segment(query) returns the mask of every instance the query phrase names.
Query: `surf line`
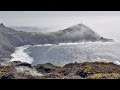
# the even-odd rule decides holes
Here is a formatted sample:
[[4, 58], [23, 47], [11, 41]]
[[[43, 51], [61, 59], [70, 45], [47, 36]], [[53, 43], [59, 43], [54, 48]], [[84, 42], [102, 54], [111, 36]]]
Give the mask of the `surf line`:
[[10, 61], [17, 61], [26, 62], [31, 64], [33, 62], [33, 58], [29, 56], [27, 52], [23, 51], [26, 49], [30, 47], [32, 45], [24, 45], [26, 46], [17, 47], [14, 53], [11, 54], [12, 58], [13, 57]]

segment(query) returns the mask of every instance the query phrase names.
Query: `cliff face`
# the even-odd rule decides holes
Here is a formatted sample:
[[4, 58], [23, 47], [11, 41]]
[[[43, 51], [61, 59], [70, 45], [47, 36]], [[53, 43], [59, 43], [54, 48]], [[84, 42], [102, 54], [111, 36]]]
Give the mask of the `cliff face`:
[[64, 30], [56, 31], [58, 32], [44, 34], [40, 33], [25, 32], [21, 31], [17, 31], [13, 29], [7, 27], [2, 24], [0, 24], [0, 58], [1, 60], [5, 60], [5, 58], [10, 58], [10, 54], [13, 52], [14, 52], [15, 47], [24, 46], [22, 45], [27, 45], [44, 44], [51, 44], [71, 42], [80, 42], [85, 41], [83, 42], [92, 41], [109, 41], [108, 39], [102, 38], [96, 33], [93, 31], [88, 27], [82, 24], [79, 24], [71, 27]]

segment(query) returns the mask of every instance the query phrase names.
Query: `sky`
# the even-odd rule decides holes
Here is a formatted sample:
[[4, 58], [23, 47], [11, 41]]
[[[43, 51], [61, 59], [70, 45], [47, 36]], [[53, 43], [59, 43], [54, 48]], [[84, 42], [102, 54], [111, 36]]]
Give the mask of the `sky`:
[[[24, 26], [37, 27], [42, 28], [46, 27], [51, 29], [49, 30], [52, 31], [61, 30], [71, 26], [74, 25], [78, 24], [82, 22], [84, 24], [88, 26], [93, 30], [95, 31], [101, 35], [105, 35], [106, 37], [110, 37], [110, 33], [111, 34], [115, 33], [114, 37], [115, 37], [119, 36], [120, 30], [120, 11], [0, 11], [0, 22], [3, 23], [7, 26]], [[109, 32], [109, 36], [108, 34]]]

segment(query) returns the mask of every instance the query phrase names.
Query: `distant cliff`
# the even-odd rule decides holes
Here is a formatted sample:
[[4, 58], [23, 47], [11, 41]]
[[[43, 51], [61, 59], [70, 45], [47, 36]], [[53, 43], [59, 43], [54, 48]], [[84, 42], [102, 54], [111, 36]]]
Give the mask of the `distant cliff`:
[[46, 33], [47, 34], [39, 33], [27, 32], [21, 31], [17, 31], [13, 29], [9, 28], [2, 24], [0, 24], [0, 61], [4, 60], [6, 59], [7, 61], [10, 57], [10, 54], [14, 52], [15, 47], [24, 46], [22, 45], [27, 45], [44, 44], [55, 44], [59, 43], [76, 42], [85, 42], [92, 41], [92, 42], [99, 41], [104, 41], [102, 42], [110, 41], [114, 41], [111, 39], [107, 39], [100, 36], [95, 32], [88, 27], [82, 24], [80, 24], [70, 27], [66, 29], [57, 31], [58, 32]]
[[57, 43], [62, 42], [84, 42], [93, 41], [91, 42], [98, 41], [113, 41], [111, 39], [107, 39], [102, 37], [95, 32], [91, 29], [85, 25], [83, 24], [77, 24], [79, 25], [75, 25], [63, 30], [60, 30], [56, 32], [49, 34], [52, 38], [50, 39], [54, 40], [52, 41]]

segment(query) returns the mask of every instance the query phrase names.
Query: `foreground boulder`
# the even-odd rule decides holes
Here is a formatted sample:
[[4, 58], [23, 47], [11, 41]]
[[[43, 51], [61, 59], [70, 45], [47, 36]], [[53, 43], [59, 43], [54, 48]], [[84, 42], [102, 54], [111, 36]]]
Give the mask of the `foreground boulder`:
[[47, 64], [39, 64], [36, 66], [34, 66], [38, 72], [47, 73], [53, 72], [54, 71], [58, 69], [59, 67], [54, 65], [50, 63], [45, 63]]
[[10, 63], [14, 66], [25, 66], [31, 68], [32, 68], [32, 65], [28, 63], [19, 61], [14, 61]]

